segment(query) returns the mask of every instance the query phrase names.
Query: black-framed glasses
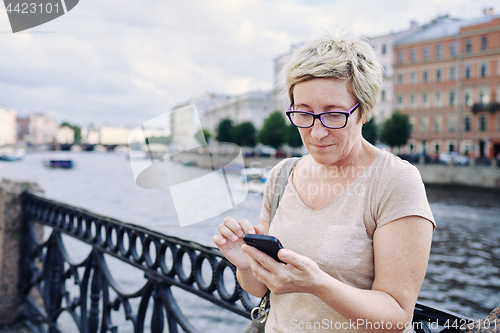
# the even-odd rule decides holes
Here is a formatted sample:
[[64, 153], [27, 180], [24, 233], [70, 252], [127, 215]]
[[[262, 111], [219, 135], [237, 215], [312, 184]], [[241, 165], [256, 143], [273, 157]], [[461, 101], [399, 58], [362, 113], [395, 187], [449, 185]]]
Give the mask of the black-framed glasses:
[[322, 124], [327, 128], [333, 129], [337, 129], [344, 128], [346, 125], [349, 117], [359, 106], [359, 102], [348, 111], [329, 111], [316, 114], [308, 111], [291, 110], [293, 103], [291, 103], [286, 113], [292, 124], [297, 127], [302, 128], [308, 128], [313, 126], [315, 119], [319, 119]]

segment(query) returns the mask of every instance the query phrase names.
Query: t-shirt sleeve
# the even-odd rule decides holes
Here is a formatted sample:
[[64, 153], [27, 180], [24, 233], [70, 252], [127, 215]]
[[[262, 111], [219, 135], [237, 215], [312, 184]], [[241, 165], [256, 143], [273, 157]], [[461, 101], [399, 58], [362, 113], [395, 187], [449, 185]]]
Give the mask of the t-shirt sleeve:
[[281, 170], [288, 159], [284, 159], [271, 169], [267, 180], [265, 186], [263, 197], [263, 203], [260, 216], [261, 219], [267, 222], [270, 222], [270, 217], [271, 207], [273, 196], [273, 192], [275, 188], [276, 182]]
[[388, 173], [386, 177], [382, 177], [378, 186], [380, 195], [378, 201], [376, 213], [374, 217], [377, 227], [380, 227], [388, 223], [401, 218], [409, 216], [419, 216], [431, 221], [435, 229], [436, 224], [427, 199], [425, 188], [418, 169], [405, 161], [401, 161], [395, 172]]

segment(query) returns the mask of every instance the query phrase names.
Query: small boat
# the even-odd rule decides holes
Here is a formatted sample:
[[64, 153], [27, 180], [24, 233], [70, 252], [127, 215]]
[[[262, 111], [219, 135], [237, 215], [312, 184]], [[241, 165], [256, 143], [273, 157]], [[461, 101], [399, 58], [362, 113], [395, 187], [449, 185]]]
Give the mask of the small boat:
[[246, 181], [249, 182], [256, 182], [265, 183], [267, 180], [270, 169], [268, 168], [246, 168], [240, 171]]
[[25, 153], [24, 149], [18, 148], [18, 149], [1, 152], [0, 153], [0, 161], [18, 161], [23, 159], [25, 155]]
[[44, 159], [43, 163], [45, 167], [52, 168], [57, 168], [70, 169], [74, 167], [74, 164], [71, 158], [65, 157], [48, 157]]

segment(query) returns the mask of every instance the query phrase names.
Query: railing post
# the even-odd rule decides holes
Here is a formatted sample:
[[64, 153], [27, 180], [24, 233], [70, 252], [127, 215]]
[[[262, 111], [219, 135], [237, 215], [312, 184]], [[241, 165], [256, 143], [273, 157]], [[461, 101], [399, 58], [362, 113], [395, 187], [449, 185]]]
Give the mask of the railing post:
[[[22, 293], [19, 287], [19, 283], [22, 279], [21, 272], [21, 259], [23, 227], [23, 212], [22, 208], [21, 195], [24, 191], [28, 189], [44, 193], [36, 183], [14, 181], [6, 179], [2, 179], [0, 183], [0, 326], [14, 324], [18, 317], [22, 300]], [[40, 226], [40, 233], [43, 232], [42, 226]]]

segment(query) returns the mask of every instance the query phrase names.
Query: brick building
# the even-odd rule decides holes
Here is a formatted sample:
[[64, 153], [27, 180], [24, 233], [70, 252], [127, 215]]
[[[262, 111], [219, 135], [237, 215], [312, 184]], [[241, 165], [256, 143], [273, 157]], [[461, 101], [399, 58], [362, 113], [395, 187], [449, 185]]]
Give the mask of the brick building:
[[444, 151], [456, 151], [474, 157], [492, 157], [500, 154], [500, 16], [485, 12], [485, 17], [469, 20], [458, 20], [446, 16], [440, 17], [423, 26], [421, 30], [401, 40], [394, 45], [395, 81], [395, 93], [394, 108], [409, 115], [413, 128], [412, 136], [405, 150], [409, 153], [421, 153], [436, 155]]

